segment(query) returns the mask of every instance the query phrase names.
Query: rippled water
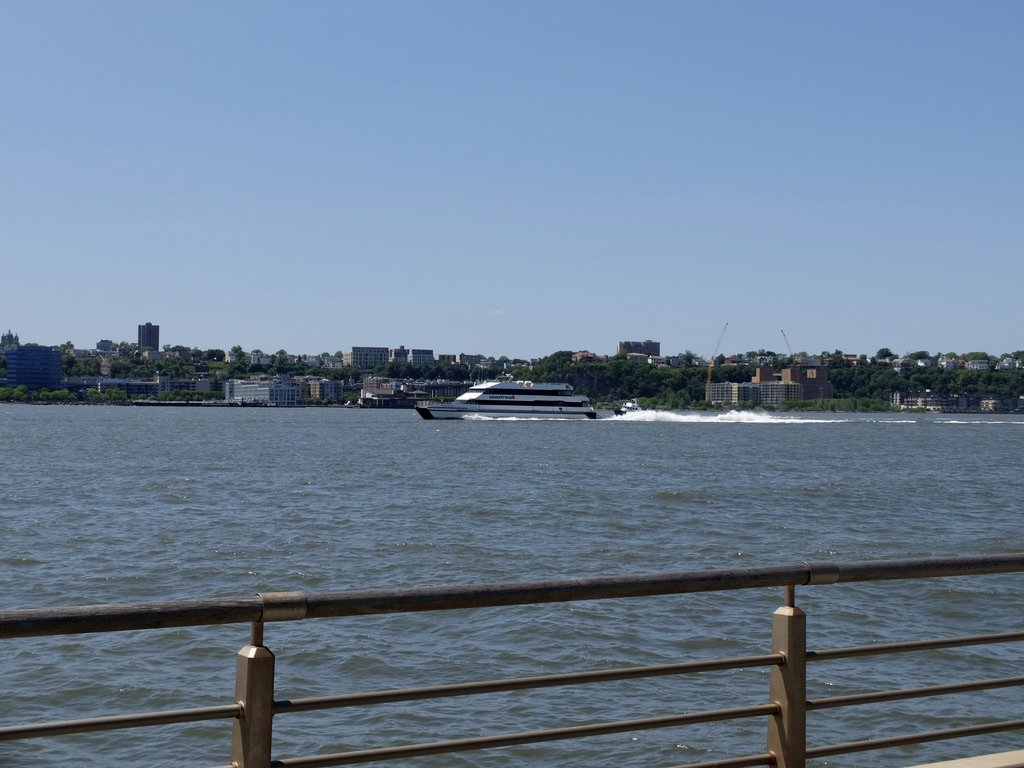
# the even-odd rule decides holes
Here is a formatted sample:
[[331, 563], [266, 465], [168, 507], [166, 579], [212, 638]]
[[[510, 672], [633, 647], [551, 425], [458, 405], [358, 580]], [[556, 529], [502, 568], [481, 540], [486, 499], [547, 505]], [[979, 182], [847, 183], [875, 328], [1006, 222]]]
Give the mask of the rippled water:
[[[318, 590], [514, 580], [794, 563], [805, 560], [853, 560], [1021, 551], [1023, 419], [1010, 417], [872, 416], [645, 413], [588, 421], [524, 420], [421, 421], [414, 413], [334, 409], [204, 409], [0, 406], [0, 538], [2, 609], [240, 595], [276, 590]], [[431, 683], [757, 653], [766, 649], [778, 590], [761, 592], [313, 622], [267, 627], [267, 643], [277, 655], [279, 699]], [[229, 703], [233, 689], [234, 653], [248, 639], [246, 626], [3, 642], [0, 724]], [[689, 680], [665, 679], [578, 690], [492, 695], [481, 702], [395, 705], [372, 711], [290, 716], [275, 723], [276, 757], [623, 718], [765, 701], [765, 672], [753, 669]], [[1021, 623], [1019, 576], [917, 583], [811, 588], [799, 592], [812, 647], [1008, 629]], [[646, 732], [410, 762], [430, 766], [666, 766], [764, 750], [760, 722]], [[214, 724], [0, 744], [0, 764], [13, 766], [162, 764], [221, 765], [228, 761], [230, 727]], [[885, 668], [836, 662], [813, 669], [811, 697], [1016, 673], [1013, 646], [891, 660]], [[970, 718], [1022, 717], [1018, 696], [1006, 692], [911, 703], [905, 721], [878, 707], [811, 714], [810, 743], [844, 742], [875, 723], [903, 732], [948, 727]], [[923, 762], [965, 749], [941, 744], [905, 751], [866, 753], [818, 763], [854, 766]], [[1023, 747], [1024, 737], [1002, 735], [968, 743], [980, 752]]]

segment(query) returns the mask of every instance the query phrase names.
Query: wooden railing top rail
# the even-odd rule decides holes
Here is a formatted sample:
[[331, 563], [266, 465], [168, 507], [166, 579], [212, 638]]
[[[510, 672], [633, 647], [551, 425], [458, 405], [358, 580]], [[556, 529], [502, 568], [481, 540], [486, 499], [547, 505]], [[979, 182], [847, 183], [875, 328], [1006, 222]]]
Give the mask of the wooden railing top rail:
[[0, 612], [0, 638], [73, 634], [221, 624], [265, 622], [376, 614], [414, 612], [693, 593], [777, 586], [790, 587], [824, 584], [1024, 572], [1024, 552], [966, 557], [940, 557], [864, 562], [803, 562], [791, 565], [520, 582], [504, 582], [449, 586], [317, 592], [273, 592], [238, 598], [220, 598], [14, 610]]

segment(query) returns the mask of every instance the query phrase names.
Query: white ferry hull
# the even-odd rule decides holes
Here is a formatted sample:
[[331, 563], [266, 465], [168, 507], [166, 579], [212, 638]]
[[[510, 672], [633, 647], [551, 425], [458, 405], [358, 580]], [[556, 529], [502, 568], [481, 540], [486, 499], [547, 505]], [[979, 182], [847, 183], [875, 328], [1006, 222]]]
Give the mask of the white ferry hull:
[[573, 395], [571, 385], [560, 383], [537, 383], [526, 381], [503, 380], [476, 383], [454, 401], [445, 403], [424, 403], [415, 408], [423, 419], [463, 419], [472, 417], [515, 418], [596, 419], [596, 413], [585, 396]]
[[543, 406], [513, 406], [465, 404], [448, 403], [419, 406], [415, 410], [425, 419], [462, 419], [474, 417], [507, 418], [546, 418], [569, 419], [596, 419], [596, 412], [589, 407]]

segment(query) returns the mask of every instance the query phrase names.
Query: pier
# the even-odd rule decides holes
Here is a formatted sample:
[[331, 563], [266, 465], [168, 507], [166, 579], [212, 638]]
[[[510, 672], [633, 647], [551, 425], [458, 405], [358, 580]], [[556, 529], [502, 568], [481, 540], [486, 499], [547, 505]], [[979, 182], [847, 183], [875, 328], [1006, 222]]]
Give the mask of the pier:
[[[231, 724], [224, 750], [232, 768], [319, 767], [406, 761], [415, 757], [480, 751], [480, 764], [486, 764], [486, 752], [509, 747], [740, 720], [761, 724], [764, 750], [681, 764], [672, 768], [739, 768], [750, 765], [801, 768], [815, 760], [868, 751], [881, 751], [877, 764], [903, 768], [918, 763], [901, 751], [894, 759], [887, 750], [940, 741], [956, 741], [956, 759], [940, 764], [949, 768], [1011, 768], [1024, 765], [1022, 711], [1003, 713], [1004, 719], [965, 722], [951, 728], [898, 734], [855, 734], [843, 743], [818, 744], [808, 739], [809, 725], [817, 713], [871, 704], [895, 707], [911, 699], [944, 699], [1024, 686], [1024, 675], [950, 680], [949, 671], [928, 655], [966, 648], [986, 649], [1024, 641], [1024, 622], [995, 633], [913, 638], [887, 643], [857, 643], [831, 648], [807, 648], [807, 618], [799, 597], [807, 590], [842, 589], [844, 585], [875, 582], [895, 591], [917, 580], [1024, 574], [1024, 552], [996, 555], [857, 562], [803, 562], [790, 565], [523, 582], [317, 592], [274, 592], [242, 597], [0, 611], [0, 640], [235, 624], [247, 627], [246, 643], [235, 655], [235, 692], [225, 691], [223, 705], [121, 714], [84, 713], [80, 719], [0, 726], [0, 743], [115, 730], [163, 727], [217, 720]], [[358, 622], [359, 617], [605, 600], [636, 600], [637, 622], [642, 622], [643, 602], [675, 596], [685, 605], [686, 595], [744, 592], [759, 594], [767, 589], [779, 591], [777, 606], [764, 620], [769, 641], [762, 653], [728, 658], [681, 658], [668, 663], [476, 680], [389, 690], [339, 692], [330, 696], [283, 698], [275, 683], [275, 667], [289, 662], [276, 656], [268, 637], [274, 624], [322, 619]], [[678, 679], [680, 708], [629, 720], [571, 721], [545, 727], [423, 742], [383, 744], [374, 748], [279, 758], [274, 751], [274, 728], [297, 727], [301, 713], [573, 686], [594, 686], [648, 678]], [[831, 662], [846, 659], [876, 665], [881, 658], [913, 656], [934, 671], [935, 682], [925, 686], [807, 698], [809, 684]], [[762, 697], [705, 710], [686, 694], [687, 681], [716, 671], [762, 669], [765, 683]], [[973, 754], [972, 736], [1018, 733], [999, 754]], [[330, 621], [317, 629], [338, 629]]]

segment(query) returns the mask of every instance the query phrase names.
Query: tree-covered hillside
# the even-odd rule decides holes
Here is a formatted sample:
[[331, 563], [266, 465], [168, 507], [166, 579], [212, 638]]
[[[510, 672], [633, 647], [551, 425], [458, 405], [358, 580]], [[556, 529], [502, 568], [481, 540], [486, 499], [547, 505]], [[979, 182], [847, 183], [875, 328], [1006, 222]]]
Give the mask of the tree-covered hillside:
[[[965, 368], [911, 367], [907, 373], [900, 373], [886, 356], [852, 360], [837, 352], [822, 356], [821, 363], [827, 366], [829, 378], [834, 387], [835, 401], [828, 403], [828, 407], [865, 410], [887, 408], [893, 391], [930, 391], [940, 395], [985, 394], [1015, 398], [1024, 395], [1024, 369], [994, 370], [972, 370]], [[598, 401], [611, 401], [639, 397], [650, 405], [671, 408], [693, 407], [703, 405], [708, 372], [704, 365], [669, 366], [663, 367], [630, 361], [622, 357], [601, 361], [573, 363], [572, 352], [558, 352], [535, 363], [531, 370], [523, 369], [514, 373], [546, 381], [566, 381]], [[713, 381], [747, 382], [754, 377], [757, 362], [726, 363], [721, 356], [710, 372]], [[793, 364], [794, 358], [775, 355], [770, 367], [780, 370]], [[750, 353], [743, 358], [756, 361], [759, 353]], [[1015, 353], [1018, 359], [1024, 359], [1024, 353]]]

